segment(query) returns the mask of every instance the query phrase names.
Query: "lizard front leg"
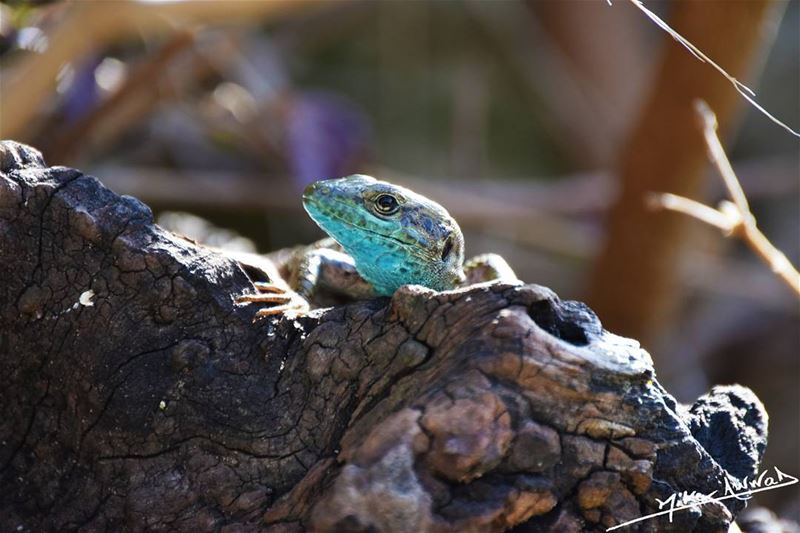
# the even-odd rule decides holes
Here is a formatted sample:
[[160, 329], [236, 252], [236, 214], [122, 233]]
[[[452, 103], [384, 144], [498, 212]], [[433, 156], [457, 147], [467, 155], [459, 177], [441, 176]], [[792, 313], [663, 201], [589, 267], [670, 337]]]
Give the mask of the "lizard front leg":
[[251, 253], [226, 250], [219, 251], [236, 261], [250, 276], [259, 277], [266, 277], [270, 282], [255, 281], [254, 286], [257, 292], [253, 294], [246, 294], [236, 298], [235, 302], [239, 304], [266, 304], [256, 312], [254, 320], [275, 315], [297, 316], [307, 313], [309, 309], [309, 303], [298, 295], [283, 279], [275, 262], [265, 256]]
[[[263, 271], [265, 266], [278, 265], [269, 269], [269, 278], [276, 281], [269, 283], [258, 282], [254, 284], [259, 293], [244, 295], [236, 299], [236, 303], [254, 303], [267, 305], [256, 312], [256, 319], [276, 315], [290, 315], [295, 316], [305, 314], [313, 307], [323, 306], [325, 293], [354, 300], [368, 299], [376, 296], [373, 287], [358, 274], [352, 257], [338, 250], [324, 246], [337, 246], [331, 239], [325, 239], [306, 247], [298, 248], [264, 261], [268, 265], [260, 265]], [[252, 258], [248, 258], [248, 264], [253, 265]], [[242, 262], [242, 257], [236, 257]], [[288, 277], [288, 283], [283, 281]]]
[[466, 280], [462, 286], [467, 286], [483, 282], [494, 281], [513, 283], [519, 281], [515, 273], [505, 260], [500, 255], [489, 253], [476, 256], [465, 262], [463, 267]]
[[313, 301], [316, 294], [321, 291], [326, 291], [355, 300], [369, 299], [376, 296], [374, 288], [357, 272], [354, 260], [344, 252], [328, 248], [318, 248], [309, 250], [300, 256], [290, 276], [290, 286], [308, 301]]

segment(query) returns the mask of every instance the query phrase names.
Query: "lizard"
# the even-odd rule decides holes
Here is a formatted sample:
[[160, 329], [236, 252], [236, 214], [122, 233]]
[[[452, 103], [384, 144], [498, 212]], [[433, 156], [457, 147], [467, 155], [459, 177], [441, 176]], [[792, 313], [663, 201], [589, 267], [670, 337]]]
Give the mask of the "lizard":
[[403, 285], [416, 284], [438, 291], [450, 290], [486, 281], [499, 280], [510, 282], [518, 281], [513, 271], [503, 258], [496, 254], [482, 254], [464, 262], [464, 237], [457, 223], [444, 207], [422, 195], [401, 186], [360, 174], [313, 182], [304, 190], [302, 198], [303, 207], [311, 218], [329, 237], [309, 246], [296, 249], [280, 262], [287, 267], [289, 291], [285, 283], [255, 283], [257, 293], [237, 297], [237, 303], [259, 303], [272, 305], [258, 310], [255, 318], [287, 313], [302, 314], [308, 311], [317, 291], [323, 289], [354, 299], [389, 296]]

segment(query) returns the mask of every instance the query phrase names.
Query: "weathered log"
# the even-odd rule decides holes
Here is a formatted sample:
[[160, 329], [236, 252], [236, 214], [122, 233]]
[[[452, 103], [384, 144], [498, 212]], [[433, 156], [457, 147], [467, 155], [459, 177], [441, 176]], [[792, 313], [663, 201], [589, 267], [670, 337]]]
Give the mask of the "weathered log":
[[[134, 198], [115, 195], [94, 178], [68, 168], [47, 168], [37, 151], [22, 145], [5, 142], [0, 150], [0, 367], [2, 377], [0, 435], [0, 531], [137, 530], [498, 531], [519, 525], [518, 531], [598, 531], [658, 510], [658, 502], [682, 490], [709, 493], [756, 472], [766, 443], [767, 417], [760, 402], [747, 388], [718, 386], [688, 409], [681, 406], [657, 383], [650, 357], [636, 342], [606, 333], [590, 309], [535, 285], [485, 285], [440, 294], [418, 287], [403, 287], [394, 296], [318, 310], [305, 317], [252, 322], [253, 308], [235, 306], [233, 298], [253, 289], [247, 272], [231, 259], [173, 235], [154, 224], [150, 210]], [[632, 526], [638, 530], [725, 531], [745, 502], [731, 499], [645, 521]]]

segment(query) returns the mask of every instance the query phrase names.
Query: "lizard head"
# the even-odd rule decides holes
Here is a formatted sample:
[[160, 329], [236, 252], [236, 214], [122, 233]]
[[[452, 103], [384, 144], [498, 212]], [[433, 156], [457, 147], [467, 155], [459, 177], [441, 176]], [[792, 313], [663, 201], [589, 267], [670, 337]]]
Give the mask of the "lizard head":
[[406, 284], [420, 284], [436, 290], [452, 289], [463, 281], [464, 244], [461, 230], [455, 221], [442, 206], [408, 189], [364, 175], [353, 175], [343, 178], [317, 181], [308, 186], [303, 195], [303, 205], [313, 220], [328, 234], [339, 243], [353, 259], [361, 276], [373, 285], [379, 294], [391, 294], [400, 286]]

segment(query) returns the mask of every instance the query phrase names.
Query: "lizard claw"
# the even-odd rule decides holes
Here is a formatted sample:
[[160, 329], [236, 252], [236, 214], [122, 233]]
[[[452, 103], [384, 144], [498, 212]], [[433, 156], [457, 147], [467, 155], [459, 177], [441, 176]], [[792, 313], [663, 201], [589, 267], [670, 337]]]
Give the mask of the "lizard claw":
[[265, 304], [279, 304], [259, 309], [256, 313], [253, 322], [266, 317], [278, 315], [284, 315], [288, 317], [294, 317], [305, 314], [309, 311], [309, 306], [307, 302], [294, 292], [278, 285], [270, 283], [260, 282], [255, 282], [255, 289], [263, 294], [248, 294], [240, 296], [235, 299], [235, 303], [242, 304], [260, 303]]
[[285, 304], [290, 302], [293, 300], [293, 296], [288, 294], [251, 294], [247, 295], [243, 295], [235, 299], [236, 303], [278, 303]]
[[255, 282], [254, 285], [256, 289], [260, 292], [277, 293], [286, 293], [287, 291], [286, 289], [276, 284], [267, 282]]
[[253, 320], [254, 323], [266, 317], [278, 315], [282, 315], [288, 318], [295, 318], [298, 316], [306, 314], [309, 306], [301, 304], [298, 305], [288, 304], [272, 307], [261, 308], [257, 311]]

